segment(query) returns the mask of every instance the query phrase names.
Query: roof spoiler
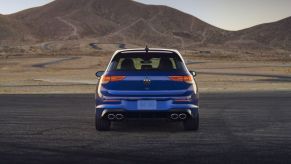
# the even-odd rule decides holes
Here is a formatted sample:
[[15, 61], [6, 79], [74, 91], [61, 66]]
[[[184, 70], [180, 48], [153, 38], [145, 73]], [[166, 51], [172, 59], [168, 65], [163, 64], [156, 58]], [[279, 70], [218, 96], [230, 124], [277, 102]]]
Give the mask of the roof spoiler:
[[147, 54], [149, 50], [149, 49], [147, 45], [146, 46], [145, 50]]

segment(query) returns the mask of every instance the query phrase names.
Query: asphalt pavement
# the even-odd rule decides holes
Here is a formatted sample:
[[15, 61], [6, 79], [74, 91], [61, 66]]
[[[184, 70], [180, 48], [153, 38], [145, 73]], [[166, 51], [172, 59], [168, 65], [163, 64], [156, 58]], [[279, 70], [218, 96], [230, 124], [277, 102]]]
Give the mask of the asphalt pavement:
[[112, 131], [106, 132], [96, 132], [94, 125], [94, 96], [85, 94], [81, 95], [0, 95], [0, 164], [21, 163], [27, 163], [31, 164], [46, 163], [52, 164], [59, 163], [132, 163], [136, 164], [145, 163], [189, 163], [193, 164], [208, 163], [225, 164], [229, 163], [240, 164], [265, 164], [269, 163], [282, 164], [291, 164], [291, 92], [247, 92], [245, 93], [213, 93], [201, 94], [200, 129], [196, 132], [190, 132], [184, 131], [182, 125], [178, 123], [159, 120], [128, 121], [119, 123], [114, 123]]

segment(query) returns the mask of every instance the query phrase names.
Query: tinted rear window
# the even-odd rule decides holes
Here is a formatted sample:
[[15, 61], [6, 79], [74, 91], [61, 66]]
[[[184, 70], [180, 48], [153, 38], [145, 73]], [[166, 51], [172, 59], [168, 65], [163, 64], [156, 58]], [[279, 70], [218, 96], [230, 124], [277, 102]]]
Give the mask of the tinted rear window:
[[110, 65], [110, 71], [184, 71], [186, 70], [184, 65], [181, 59], [178, 54], [172, 53], [124, 53], [126, 54], [120, 53], [115, 56], [111, 64]]

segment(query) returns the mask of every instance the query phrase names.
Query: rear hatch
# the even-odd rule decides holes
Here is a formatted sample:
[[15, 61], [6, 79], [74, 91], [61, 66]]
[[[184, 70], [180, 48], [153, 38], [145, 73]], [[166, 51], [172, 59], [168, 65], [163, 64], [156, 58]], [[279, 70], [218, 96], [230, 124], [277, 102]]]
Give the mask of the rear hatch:
[[107, 71], [101, 80], [101, 90], [102, 94], [106, 96], [131, 97], [162, 97], [185, 96], [190, 95], [192, 91], [193, 78], [192, 77], [187, 70], [180, 56], [174, 53], [162, 53], [142, 53], [120, 54], [116, 55], [113, 59]]
[[[187, 93], [189, 88], [193, 84], [182, 81], [173, 80], [172, 77], [178, 77], [177, 74], [169, 73], [162, 73], [158, 72], [160, 73], [144, 73], [137, 75], [131, 75], [127, 73], [127, 77], [126, 75], [123, 80], [110, 82], [106, 84], [102, 84], [104, 88], [108, 95], [113, 96], [184, 96], [190, 93]], [[122, 75], [112, 75], [115, 76], [124, 76]]]

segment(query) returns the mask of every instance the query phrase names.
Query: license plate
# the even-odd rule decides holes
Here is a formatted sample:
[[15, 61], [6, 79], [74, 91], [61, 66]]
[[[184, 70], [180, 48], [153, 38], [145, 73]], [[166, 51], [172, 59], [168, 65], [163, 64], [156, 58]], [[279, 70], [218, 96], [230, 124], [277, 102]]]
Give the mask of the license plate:
[[157, 104], [156, 100], [139, 100], [137, 106], [139, 110], [152, 110], [156, 109], [157, 105]]

